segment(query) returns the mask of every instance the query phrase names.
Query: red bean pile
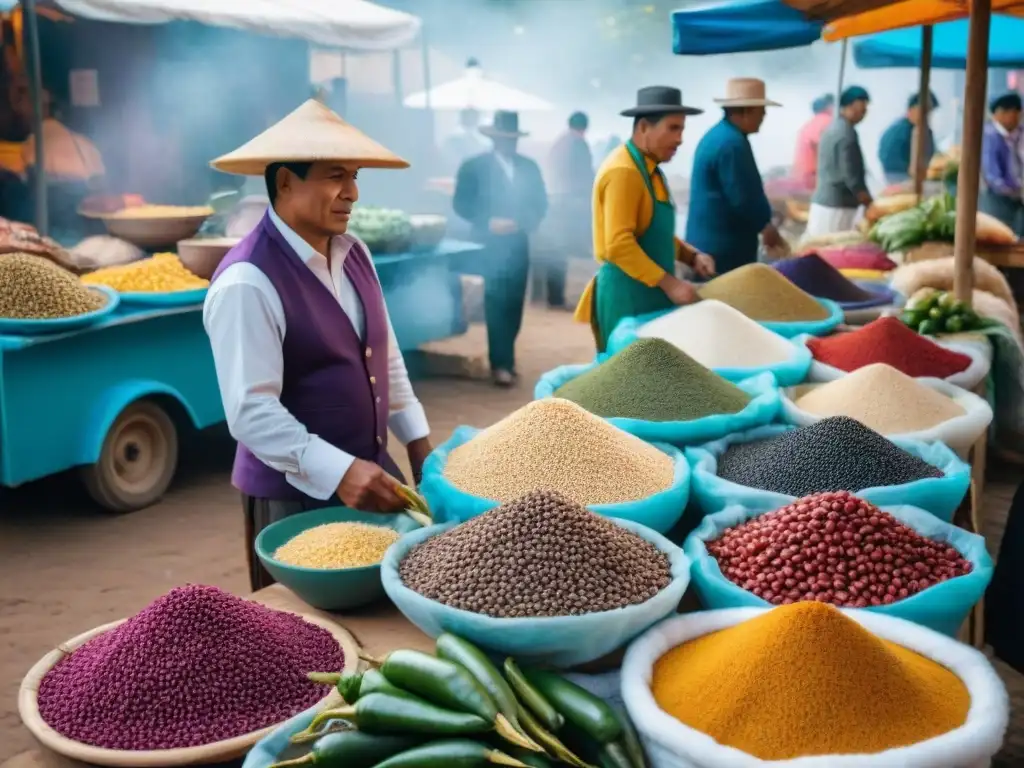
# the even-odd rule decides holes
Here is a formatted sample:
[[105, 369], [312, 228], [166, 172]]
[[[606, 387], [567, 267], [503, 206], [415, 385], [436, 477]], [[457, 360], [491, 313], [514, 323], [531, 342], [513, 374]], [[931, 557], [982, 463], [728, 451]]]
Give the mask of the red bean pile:
[[65, 737], [97, 747], [121, 750], [156, 750], [199, 746], [246, 734], [283, 721], [317, 703], [328, 691], [304, 677], [309, 670], [341, 670], [345, 656], [332, 634], [291, 614], [273, 610], [208, 586], [190, 586], [173, 589], [123, 624], [83, 645], [52, 668], [39, 684], [38, 703], [42, 719]]
[[824, 602], [839, 606], [861, 608], [891, 604], [914, 595], [935, 584], [970, 572], [973, 566], [951, 546], [922, 537], [889, 514], [846, 491], [808, 496], [728, 530], [718, 539], [706, 545], [727, 579], [774, 605], [789, 604], [803, 600]]

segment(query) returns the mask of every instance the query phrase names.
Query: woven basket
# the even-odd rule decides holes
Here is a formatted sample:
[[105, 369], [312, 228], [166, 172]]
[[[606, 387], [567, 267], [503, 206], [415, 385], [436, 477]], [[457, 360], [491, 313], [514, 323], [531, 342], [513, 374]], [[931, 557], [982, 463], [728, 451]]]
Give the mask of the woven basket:
[[[37, 694], [41, 682], [50, 669], [76, 649], [96, 637], [122, 624], [124, 619], [95, 628], [67, 641], [51, 651], [32, 667], [23, 680], [18, 694], [18, 710], [24, 725], [43, 746], [62, 756], [87, 763], [118, 768], [150, 768], [217, 763], [241, 758], [260, 740], [271, 733], [280, 724], [274, 724], [258, 731], [202, 746], [174, 749], [138, 751], [114, 750], [87, 745], [72, 740], [58, 733], [43, 720], [39, 712]], [[309, 614], [300, 614], [304, 620], [329, 631], [344, 651], [346, 673], [356, 671], [359, 664], [359, 648], [354, 638], [343, 628], [324, 618]], [[333, 691], [318, 704], [318, 710], [341, 702], [337, 691]]]

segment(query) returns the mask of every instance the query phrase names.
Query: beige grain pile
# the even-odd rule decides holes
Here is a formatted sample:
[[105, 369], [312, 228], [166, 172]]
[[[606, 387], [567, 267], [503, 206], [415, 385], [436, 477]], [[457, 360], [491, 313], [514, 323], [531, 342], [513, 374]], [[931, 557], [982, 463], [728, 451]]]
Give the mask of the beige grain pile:
[[642, 338], [659, 338], [669, 342], [707, 368], [749, 368], [773, 365], [791, 359], [797, 351], [792, 343], [760, 325], [729, 305], [717, 300], [705, 300], [695, 304], [681, 307], [641, 326], [637, 335]]
[[700, 287], [698, 293], [702, 299], [716, 299], [733, 307], [751, 319], [761, 322], [793, 322], [823, 320], [829, 317], [829, 311], [812, 296], [795, 285], [778, 271], [764, 264], [754, 263], [730, 271]]
[[25, 253], [0, 254], [0, 318], [33, 319], [53, 319], [73, 317], [99, 310], [108, 303], [107, 297], [86, 287], [78, 277], [44, 257]]
[[333, 569], [362, 567], [380, 563], [388, 547], [400, 537], [393, 529], [368, 524], [348, 522], [339, 522], [320, 525], [306, 530], [292, 538], [275, 551], [274, 559], [289, 565], [317, 569]]
[[885, 436], [928, 429], [966, 413], [965, 409], [952, 399], [922, 384], [889, 365], [879, 363], [863, 367], [842, 378], [810, 389], [796, 398], [795, 405], [806, 412], [823, 417], [848, 416]]
[[674, 480], [674, 463], [667, 454], [564, 399], [550, 398], [529, 403], [451, 452], [443, 475], [465, 493], [502, 502], [510, 501], [538, 489], [553, 490], [581, 505], [617, 503], [642, 499], [669, 488]]

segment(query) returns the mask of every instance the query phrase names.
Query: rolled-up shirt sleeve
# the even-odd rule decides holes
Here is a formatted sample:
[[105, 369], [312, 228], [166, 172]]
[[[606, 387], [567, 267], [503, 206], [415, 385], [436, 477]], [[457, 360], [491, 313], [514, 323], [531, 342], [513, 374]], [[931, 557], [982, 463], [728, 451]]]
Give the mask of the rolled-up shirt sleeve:
[[[258, 282], [264, 275], [247, 263], [229, 267], [211, 287], [204, 306], [203, 321], [210, 340], [227, 423], [231, 435], [267, 466], [284, 474], [288, 483], [300, 491], [316, 499], [326, 500], [332, 497], [355, 458], [308, 431], [280, 401], [284, 368], [282, 344], [285, 332], [283, 308], [268, 281], [265, 287]], [[243, 268], [256, 272], [243, 280], [237, 270]]]

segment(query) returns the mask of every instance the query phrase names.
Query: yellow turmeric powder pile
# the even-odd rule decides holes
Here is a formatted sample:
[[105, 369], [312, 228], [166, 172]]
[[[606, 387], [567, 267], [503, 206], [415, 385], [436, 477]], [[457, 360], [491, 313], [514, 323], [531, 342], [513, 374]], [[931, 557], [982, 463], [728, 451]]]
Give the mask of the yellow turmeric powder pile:
[[776, 608], [754, 619], [696, 639], [672, 649], [656, 662], [651, 690], [661, 710], [722, 743], [764, 760], [784, 760], [813, 755], [875, 753], [920, 742], [960, 727], [965, 722], [970, 703], [969, 693], [957, 676], [944, 667], [905, 648], [878, 638], [829, 604], [802, 602]]

